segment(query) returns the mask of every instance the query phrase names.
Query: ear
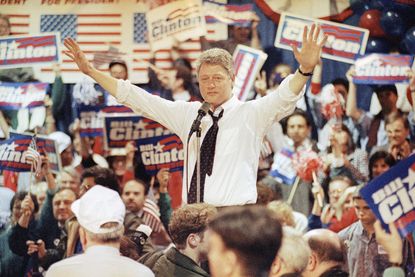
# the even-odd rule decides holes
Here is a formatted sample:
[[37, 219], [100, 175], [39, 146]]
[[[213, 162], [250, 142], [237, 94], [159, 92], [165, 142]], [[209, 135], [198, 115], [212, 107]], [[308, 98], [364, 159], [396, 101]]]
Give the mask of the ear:
[[83, 249], [85, 250], [87, 247], [88, 242], [86, 233], [84, 229], [82, 228], [84, 227], [80, 227], [79, 229], [80, 241]]
[[274, 260], [271, 266], [270, 273], [270, 277], [275, 276], [280, 272], [282, 264], [281, 265], [281, 261], [277, 256]]
[[308, 263], [306, 269], [308, 271], [314, 271], [317, 266], [318, 262], [316, 254], [313, 252], [312, 252], [309, 258]]
[[200, 237], [198, 235], [194, 234], [190, 234], [187, 238], [187, 243], [191, 248], [195, 248], [199, 245], [200, 241]]
[[[225, 253], [224, 258], [226, 262], [226, 267], [224, 268], [224, 272], [226, 275], [227, 276], [231, 276], [234, 271], [237, 270], [240, 266], [238, 262], [238, 258], [235, 252], [231, 250], [225, 250]], [[240, 272], [242, 272], [241, 270]]]

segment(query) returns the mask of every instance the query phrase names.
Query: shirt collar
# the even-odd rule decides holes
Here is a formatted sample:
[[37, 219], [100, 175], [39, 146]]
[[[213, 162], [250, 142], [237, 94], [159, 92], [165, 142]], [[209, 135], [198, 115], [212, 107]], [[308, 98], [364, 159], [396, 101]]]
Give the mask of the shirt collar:
[[236, 106], [239, 101], [235, 95], [236, 94], [232, 94], [231, 98], [218, 107], [217, 107], [213, 113], [214, 116], [218, 116], [222, 110], [226, 110], [228, 111], [232, 108]]

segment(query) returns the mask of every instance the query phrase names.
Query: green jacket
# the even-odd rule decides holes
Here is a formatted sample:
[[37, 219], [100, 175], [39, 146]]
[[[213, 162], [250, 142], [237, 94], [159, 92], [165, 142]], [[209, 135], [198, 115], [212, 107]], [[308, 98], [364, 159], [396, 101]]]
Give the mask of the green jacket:
[[158, 251], [146, 254], [139, 261], [151, 269], [154, 273], [156, 277], [209, 277], [209, 274], [203, 270], [200, 266], [196, 264], [193, 260], [179, 252], [176, 248], [172, 247], [165, 252], [161, 251]]

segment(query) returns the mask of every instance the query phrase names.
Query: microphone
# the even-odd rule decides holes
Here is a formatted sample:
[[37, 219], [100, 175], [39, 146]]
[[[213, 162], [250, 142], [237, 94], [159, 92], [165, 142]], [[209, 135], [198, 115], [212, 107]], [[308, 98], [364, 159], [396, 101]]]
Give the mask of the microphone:
[[199, 110], [198, 109], [198, 114], [191, 127], [191, 129], [189, 133], [189, 140], [191, 136], [195, 131], [198, 131], [201, 123], [202, 118], [206, 115], [209, 110], [210, 106], [211, 106], [210, 103], [206, 102], [203, 102], [203, 103]]

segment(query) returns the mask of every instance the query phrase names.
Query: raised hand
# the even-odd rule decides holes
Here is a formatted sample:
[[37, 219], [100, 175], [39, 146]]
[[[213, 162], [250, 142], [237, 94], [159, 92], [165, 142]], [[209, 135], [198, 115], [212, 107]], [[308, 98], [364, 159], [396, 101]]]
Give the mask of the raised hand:
[[403, 258], [402, 256], [403, 242], [395, 225], [393, 222], [389, 224], [390, 233], [388, 233], [383, 229], [379, 220], [377, 220], [374, 224], [376, 239], [377, 243], [381, 245], [389, 255], [389, 262], [398, 264], [402, 263]]
[[294, 55], [297, 61], [300, 65], [301, 69], [304, 73], [308, 73], [312, 72], [314, 68], [319, 62], [322, 49], [327, 40], [327, 35], [324, 35], [323, 39], [319, 43], [318, 40], [321, 29], [320, 27], [313, 24], [309, 32], [307, 26], [304, 27], [302, 44], [301, 51], [294, 45], [292, 45]]
[[92, 72], [94, 68], [87, 58], [83, 51], [82, 51], [77, 43], [71, 38], [65, 38], [64, 43], [65, 47], [69, 50], [65, 51], [65, 55], [67, 55], [70, 59], [76, 63], [78, 67], [83, 73], [88, 75]]

